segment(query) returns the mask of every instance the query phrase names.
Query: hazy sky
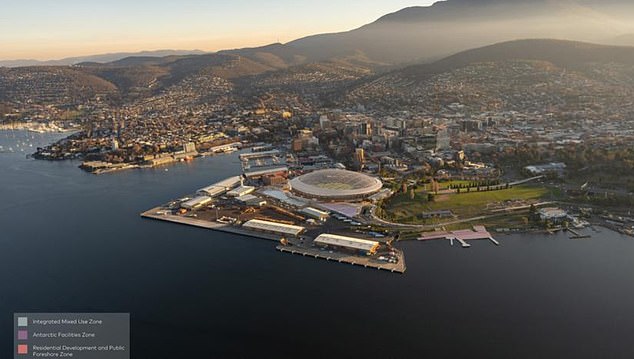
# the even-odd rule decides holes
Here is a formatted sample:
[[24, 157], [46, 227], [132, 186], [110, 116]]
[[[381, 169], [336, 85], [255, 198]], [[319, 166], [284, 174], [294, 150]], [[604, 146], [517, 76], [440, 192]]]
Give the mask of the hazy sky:
[[0, 0], [0, 59], [32, 58], [37, 59], [55, 59], [64, 57], [112, 52], [164, 49], [198, 49], [210, 51], [222, 49], [262, 45], [278, 41], [285, 42], [310, 34], [350, 30], [375, 20], [382, 15], [409, 6], [433, 4], [434, 0], [222, 0], [151, 0], [54, 0]]

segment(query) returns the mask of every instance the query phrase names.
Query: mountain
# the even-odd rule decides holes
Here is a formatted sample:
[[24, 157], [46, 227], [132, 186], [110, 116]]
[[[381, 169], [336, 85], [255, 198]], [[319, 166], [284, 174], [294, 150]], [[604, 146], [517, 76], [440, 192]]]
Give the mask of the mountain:
[[[530, 38], [552, 38], [608, 44], [629, 45], [634, 44], [634, 38], [622, 35], [634, 33], [634, 2], [627, 0], [448, 0], [437, 2], [430, 6], [409, 7], [384, 16], [371, 23], [350, 31], [309, 36], [283, 44], [277, 43], [259, 47], [219, 51], [220, 55], [237, 56], [270, 69], [283, 69], [293, 66], [325, 61], [344, 61], [374, 68], [433, 61], [464, 50], [506, 41]], [[186, 51], [163, 50], [134, 53], [117, 53], [39, 62], [31, 60], [0, 61], [0, 66], [96, 64], [116, 62], [120, 65], [161, 65], [194, 55], [204, 55], [200, 50]]]
[[608, 39], [604, 40], [603, 43], [610, 44], [610, 45], [627, 46], [634, 46], [634, 33], [630, 34], [625, 34], [621, 35]]
[[416, 109], [431, 112], [438, 112], [454, 103], [459, 103], [468, 112], [504, 111], [537, 112], [557, 108], [562, 113], [568, 109], [591, 108], [598, 106], [612, 106], [614, 111], [630, 106], [621, 113], [629, 113], [631, 106], [631, 97], [634, 93], [634, 47], [609, 46], [570, 41], [541, 39], [530, 39], [505, 42], [461, 52], [432, 63], [414, 65], [369, 78], [340, 94], [341, 106], [364, 104], [368, 109], [391, 110]]
[[171, 56], [177, 56], [197, 54], [202, 54], [206, 52], [199, 50], [157, 50], [153, 51], [129, 52], [112, 53], [77, 57], [72, 57], [56, 60], [43, 61], [27, 59], [11, 60], [0, 60], [0, 67], [12, 67], [35, 66], [63, 66], [72, 65], [89, 62], [98, 63], [106, 63], [120, 60], [129, 57], [149, 57], [153, 58]]
[[434, 60], [467, 49], [505, 41], [527, 38], [555, 38], [594, 42], [634, 31], [634, 2], [622, 0], [593, 1], [587, 0], [568, 0], [564, 1], [542, 0], [449, 0], [436, 3], [430, 6], [406, 8], [384, 16], [372, 23], [351, 31], [310, 36], [293, 41], [287, 44], [314, 61], [348, 56], [360, 52], [374, 61], [394, 64]]
[[305, 55], [293, 47], [278, 43], [268, 45], [259, 47], [238, 49], [220, 51], [219, 54], [223, 54], [234, 55], [250, 59], [250, 60], [261, 63], [270, 67], [280, 69], [295, 65], [306, 63], [308, 60]]
[[112, 83], [100, 77], [85, 72], [75, 68], [67, 67], [40, 66], [34, 67], [0, 68], [0, 101], [21, 102], [27, 102], [33, 98], [38, 98], [39, 104], [64, 103], [69, 97], [79, 101], [85, 101], [99, 95], [116, 95], [117, 87]]
[[246, 57], [228, 53], [213, 53], [211, 54], [180, 56], [171, 56], [158, 58], [146, 57], [130, 57], [104, 64], [96, 63], [82, 63], [75, 66], [83, 71], [104, 79], [116, 85], [119, 90], [125, 94], [132, 90], [137, 91], [143, 88], [143, 91], [160, 89], [177, 83], [190, 76], [206, 76], [222, 78], [227, 80], [247, 76], [257, 75], [269, 71], [277, 70], [283, 66], [273, 67], [268, 60], [259, 62]]
[[611, 63], [634, 66], [634, 47], [601, 45], [574, 41], [544, 39], [529, 39], [505, 42], [474, 49], [464, 51], [429, 64], [413, 65], [397, 71], [399, 73], [416, 77], [425, 77], [430, 75], [458, 69], [476, 63], [513, 61], [514, 60], [524, 60], [545, 61], [562, 68], [579, 69], [591, 64], [607, 64]]
[[[28, 87], [43, 87], [36, 98], [47, 98], [58, 87], [71, 98], [82, 99], [82, 89], [87, 89], [86, 95], [108, 94], [118, 101], [129, 103], [168, 91], [194, 93], [193, 89], [223, 95], [234, 90], [255, 97], [264, 92], [300, 97], [309, 92], [313, 99], [333, 98], [350, 88], [368, 98], [376, 98], [375, 94], [363, 91], [372, 83], [394, 87], [395, 94], [437, 74], [449, 72], [478, 63], [498, 63], [511, 61], [542, 62], [553, 68], [586, 71], [596, 62], [605, 67], [609, 61], [631, 66], [632, 48], [595, 45], [586, 42], [626, 41], [628, 37], [621, 35], [634, 33], [634, 2], [621, 0], [448, 0], [429, 6], [407, 8], [384, 16], [372, 23], [347, 32], [310, 36], [284, 44], [276, 43], [258, 47], [226, 50], [214, 53], [195, 54], [170, 50], [130, 54], [122, 53], [59, 60], [74, 65], [29, 67], [21, 71], [0, 71], [0, 91], [28, 94]], [[614, 72], [630, 78], [626, 68], [617, 68]], [[567, 40], [517, 40], [517, 39], [561, 38]], [[602, 76], [609, 76], [604, 68], [598, 68]], [[594, 76], [587, 72], [583, 76]]]

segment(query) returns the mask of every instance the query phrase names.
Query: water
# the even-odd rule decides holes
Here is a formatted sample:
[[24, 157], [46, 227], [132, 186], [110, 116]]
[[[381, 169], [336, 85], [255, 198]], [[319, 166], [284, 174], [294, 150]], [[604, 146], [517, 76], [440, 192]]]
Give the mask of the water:
[[[590, 240], [569, 240], [565, 235], [543, 236], [500, 236], [501, 247], [478, 241], [469, 251], [441, 242], [404, 244], [408, 268], [405, 276], [278, 253], [270, 242], [139, 218], [138, 213], [239, 171], [237, 154], [207, 158], [163, 169], [130, 171], [98, 176], [87, 174], [77, 168], [78, 162], [50, 162], [30, 160], [18, 152], [0, 154], [0, 328], [0, 358], [10, 358], [13, 342], [10, 333], [13, 312], [131, 312], [132, 358], [358, 358], [454, 358], [458, 357], [523, 358], [631, 358], [634, 354], [634, 277], [634, 240], [603, 229]], [[0, 131], [0, 144], [6, 148], [27, 137], [37, 148], [59, 136]]]

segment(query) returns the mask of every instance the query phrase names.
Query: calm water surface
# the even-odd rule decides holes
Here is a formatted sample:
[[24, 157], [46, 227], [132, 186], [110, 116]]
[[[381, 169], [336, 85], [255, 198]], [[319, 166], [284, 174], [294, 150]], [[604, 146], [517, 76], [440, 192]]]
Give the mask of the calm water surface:
[[500, 236], [501, 247], [480, 241], [467, 251], [444, 242], [403, 244], [409, 268], [405, 276], [278, 253], [271, 242], [143, 219], [138, 213], [240, 171], [237, 154], [207, 158], [165, 169], [137, 170], [99, 176], [90, 175], [78, 169], [78, 162], [49, 162], [26, 159], [25, 153], [60, 136], [0, 131], [0, 145], [18, 152], [0, 154], [0, 329], [0, 358], [9, 358], [12, 351], [12, 312], [131, 312], [132, 358], [467, 358], [634, 358], [634, 240], [606, 230], [594, 234], [591, 240], [569, 240], [566, 235], [542, 236]]

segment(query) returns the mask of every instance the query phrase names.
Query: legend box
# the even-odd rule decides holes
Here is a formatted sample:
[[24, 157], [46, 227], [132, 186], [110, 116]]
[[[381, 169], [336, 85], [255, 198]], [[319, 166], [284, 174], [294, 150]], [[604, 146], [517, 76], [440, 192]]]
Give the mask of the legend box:
[[14, 313], [14, 359], [44, 358], [103, 359], [130, 359], [130, 318], [129, 313]]

